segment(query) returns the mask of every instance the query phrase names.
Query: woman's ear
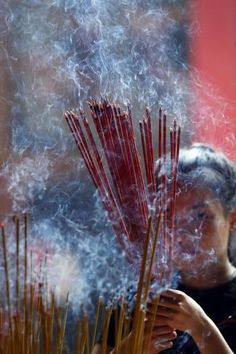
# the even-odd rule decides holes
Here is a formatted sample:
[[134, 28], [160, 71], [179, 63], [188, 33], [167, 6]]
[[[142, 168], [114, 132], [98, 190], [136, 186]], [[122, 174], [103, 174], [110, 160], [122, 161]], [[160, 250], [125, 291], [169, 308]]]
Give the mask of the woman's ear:
[[231, 234], [235, 234], [236, 236], [236, 211], [232, 211], [234, 212], [231, 212], [230, 217], [230, 228]]

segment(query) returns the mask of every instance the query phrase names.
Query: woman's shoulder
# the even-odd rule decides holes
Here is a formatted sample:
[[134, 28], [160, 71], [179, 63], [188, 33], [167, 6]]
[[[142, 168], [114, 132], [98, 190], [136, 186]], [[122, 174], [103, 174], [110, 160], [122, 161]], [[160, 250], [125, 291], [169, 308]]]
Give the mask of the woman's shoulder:
[[230, 316], [235, 316], [236, 312], [236, 277], [235, 277], [229, 281], [211, 288], [201, 289], [195, 289], [187, 287], [183, 285], [180, 285], [179, 289], [183, 291], [188, 295], [194, 299], [203, 309], [207, 314], [216, 324], [220, 323], [226, 319]]
[[210, 299], [213, 295], [214, 298], [218, 296], [219, 298], [223, 296], [231, 297], [235, 299], [236, 295], [236, 275], [234, 278], [228, 281], [221, 284], [216, 285], [210, 288], [193, 288], [186, 286], [182, 284], [179, 284], [178, 289], [183, 291], [193, 298], [200, 298], [198, 299], [209, 297]]

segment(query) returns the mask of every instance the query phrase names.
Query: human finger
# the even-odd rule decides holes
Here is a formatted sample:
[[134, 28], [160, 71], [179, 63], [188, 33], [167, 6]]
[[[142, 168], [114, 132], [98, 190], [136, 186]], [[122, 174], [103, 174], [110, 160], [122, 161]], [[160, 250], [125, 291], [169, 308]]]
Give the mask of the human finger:
[[159, 314], [156, 319], [155, 321], [155, 325], [158, 326], [168, 326], [173, 328], [174, 327], [173, 325], [173, 321], [171, 317], [169, 317], [163, 316]]
[[180, 302], [177, 302], [168, 298], [162, 298], [160, 301], [159, 305], [155, 308], [150, 304], [148, 302], [147, 306], [146, 311], [146, 316], [149, 320], [150, 319], [154, 316], [155, 316], [160, 312], [159, 310], [164, 307], [165, 309], [166, 307], [167, 311], [177, 311], [178, 308], [180, 304]]
[[152, 332], [152, 336], [150, 336], [154, 339], [152, 340], [155, 340], [160, 343], [162, 343], [173, 340], [177, 337], [177, 332], [172, 330], [171, 332], [163, 334], [161, 334], [155, 331]]
[[162, 306], [159, 306], [157, 312], [156, 317], [158, 317], [160, 315], [164, 317], [171, 317], [178, 312], [177, 311], [175, 308], [170, 308]]
[[150, 329], [151, 330], [153, 335], [156, 336], [169, 335], [171, 333], [176, 333], [174, 329], [169, 326], [166, 325], [162, 326], [156, 326], [155, 323], [152, 327], [146, 326], [145, 329], [145, 335], [151, 334], [150, 333]]
[[181, 304], [181, 301], [179, 299], [171, 297], [161, 296], [160, 300], [160, 304], [159, 304], [158, 308], [161, 306], [167, 307], [172, 309], [175, 310], [179, 308]]
[[175, 301], [182, 301], [185, 295], [182, 291], [173, 289], [169, 289], [165, 290], [165, 291], [161, 293], [161, 297], [163, 296], [169, 298], [170, 298]]
[[167, 349], [169, 349], [173, 347], [173, 343], [171, 340], [170, 342], [160, 343], [155, 343], [151, 346], [151, 350], [148, 352], [151, 354], [158, 354]]
[[158, 333], [156, 334], [162, 335], [170, 333], [174, 331], [174, 329], [169, 326], [166, 325], [162, 326], [158, 326], [154, 325], [153, 330], [153, 332]]

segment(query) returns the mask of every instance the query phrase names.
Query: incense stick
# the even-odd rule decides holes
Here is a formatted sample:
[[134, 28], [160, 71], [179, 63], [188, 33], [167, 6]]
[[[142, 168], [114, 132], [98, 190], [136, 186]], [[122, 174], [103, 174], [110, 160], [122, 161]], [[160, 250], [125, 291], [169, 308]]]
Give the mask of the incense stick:
[[20, 232], [19, 219], [18, 217], [14, 217], [13, 220], [15, 222], [16, 228], [16, 282], [15, 286], [16, 290], [16, 311], [19, 313], [20, 306], [19, 299], [20, 279], [19, 281], [19, 254]]
[[148, 252], [149, 241], [151, 236], [152, 228], [152, 220], [153, 219], [149, 218], [147, 235], [146, 236], [144, 252], [142, 260], [141, 270], [140, 272], [139, 281], [136, 300], [134, 317], [133, 324], [132, 336], [132, 340], [134, 351], [134, 352], [138, 350], [138, 338], [141, 326], [142, 317], [141, 314], [140, 310], [141, 306], [142, 298], [143, 287], [145, 275], [146, 263]]
[[109, 327], [112, 311], [112, 307], [110, 306], [109, 305], [106, 311], [106, 317], [105, 324], [103, 332], [102, 343], [101, 354], [106, 354], [107, 346], [107, 342]]
[[4, 263], [5, 275], [6, 296], [7, 298], [8, 316], [8, 320], [10, 331], [10, 336], [11, 342], [13, 339], [12, 323], [11, 312], [11, 302], [10, 291], [9, 276], [8, 263], [7, 248], [5, 230], [4, 225], [1, 225], [2, 244], [3, 248]]
[[95, 319], [94, 327], [93, 332], [93, 336], [91, 344], [91, 353], [93, 349], [93, 348], [95, 344], [96, 337], [97, 331], [98, 322], [100, 314], [100, 312], [104, 305], [104, 301], [102, 297], [99, 297], [99, 299], [97, 303]]

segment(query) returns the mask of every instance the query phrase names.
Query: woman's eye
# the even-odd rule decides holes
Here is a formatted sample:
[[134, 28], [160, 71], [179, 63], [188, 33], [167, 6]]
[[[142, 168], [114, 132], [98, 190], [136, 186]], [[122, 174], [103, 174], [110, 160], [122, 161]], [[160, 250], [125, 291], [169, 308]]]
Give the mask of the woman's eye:
[[212, 214], [204, 212], [198, 212], [197, 215], [198, 220], [201, 221], [208, 222], [212, 222], [214, 218], [214, 216]]
[[201, 212], [197, 213], [198, 220], [199, 219], [205, 219], [206, 218], [206, 214], [204, 212]]

